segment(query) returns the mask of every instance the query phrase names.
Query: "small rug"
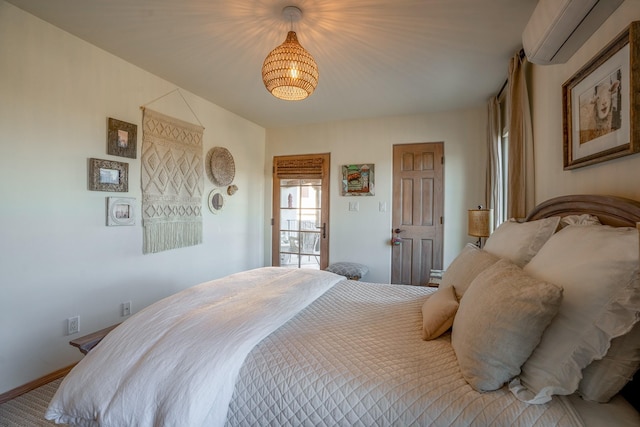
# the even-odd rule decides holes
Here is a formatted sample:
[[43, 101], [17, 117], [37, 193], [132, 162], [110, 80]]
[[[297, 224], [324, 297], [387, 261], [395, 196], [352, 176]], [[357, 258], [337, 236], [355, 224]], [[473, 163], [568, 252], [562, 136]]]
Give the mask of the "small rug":
[[49, 421], [44, 418], [44, 415], [49, 403], [59, 386], [63, 378], [60, 378], [44, 385], [7, 402], [0, 404], [0, 427], [46, 427], [56, 425], [53, 421]]
[[144, 253], [153, 253], [202, 243], [202, 197], [204, 188], [202, 142], [204, 128], [162, 114], [145, 108], [143, 114], [142, 169], [142, 214], [144, 234]]

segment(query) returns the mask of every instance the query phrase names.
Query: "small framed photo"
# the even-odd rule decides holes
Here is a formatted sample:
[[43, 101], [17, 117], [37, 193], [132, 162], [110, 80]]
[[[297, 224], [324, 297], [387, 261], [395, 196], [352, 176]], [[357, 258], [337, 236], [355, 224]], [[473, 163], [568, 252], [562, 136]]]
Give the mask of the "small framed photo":
[[136, 198], [107, 197], [107, 215], [106, 226], [128, 226], [135, 225], [135, 204]]
[[640, 151], [640, 124], [636, 116], [640, 109], [640, 22], [634, 22], [563, 85], [563, 141], [564, 171], [598, 163], [635, 153]]
[[342, 165], [342, 196], [372, 196], [375, 194], [374, 189], [374, 164], [354, 164], [350, 165]]
[[111, 118], [108, 119], [107, 154], [135, 159], [137, 154], [137, 125]]
[[89, 160], [89, 190], [96, 191], [103, 191], [124, 192], [128, 191], [128, 163], [91, 158]]

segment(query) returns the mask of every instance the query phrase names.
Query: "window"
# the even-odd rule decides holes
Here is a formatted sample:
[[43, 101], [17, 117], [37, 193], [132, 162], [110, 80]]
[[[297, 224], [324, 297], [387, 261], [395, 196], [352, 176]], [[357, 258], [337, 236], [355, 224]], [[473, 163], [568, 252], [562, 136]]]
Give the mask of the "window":
[[507, 219], [508, 193], [508, 151], [509, 133], [507, 115], [507, 99], [506, 90], [502, 90], [498, 98], [500, 110], [500, 122], [502, 127], [499, 144], [500, 149], [499, 152], [500, 156], [499, 169], [500, 167], [499, 173], [501, 177], [500, 194], [496, 203], [498, 203], [500, 207], [493, 212], [496, 216], [494, 220], [496, 224], [500, 224]]

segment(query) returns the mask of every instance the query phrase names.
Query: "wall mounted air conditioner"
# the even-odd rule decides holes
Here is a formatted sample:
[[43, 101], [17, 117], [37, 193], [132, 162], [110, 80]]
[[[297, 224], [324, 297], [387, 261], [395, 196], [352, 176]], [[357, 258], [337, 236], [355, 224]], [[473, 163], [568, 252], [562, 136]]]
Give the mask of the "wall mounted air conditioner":
[[556, 64], [566, 62], [599, 27], [624, 0], [540, 0], [523, 32], [522, 40], [525, 53], [530, 62], [538, 64]]

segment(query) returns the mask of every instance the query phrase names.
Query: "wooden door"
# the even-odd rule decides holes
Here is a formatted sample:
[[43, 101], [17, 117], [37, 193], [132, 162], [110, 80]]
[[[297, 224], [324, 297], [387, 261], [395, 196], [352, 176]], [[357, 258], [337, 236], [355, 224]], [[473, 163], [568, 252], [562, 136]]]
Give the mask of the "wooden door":
[[329, 253], [329, 176], [330, 154], [313, 154], [311, 155], [281, 156], [274, 157], [273, 170], [273, 208], [272, 231], [272, 265], [293, 268], [325, 269], [328, 265]]
[[442, 269], [443, 249], [444, 163], [442, 142], [426, 143], [393, 145], [393, 195], [392, 230], [394, 237], [400, 238], [400, 244], [394, 245], [392, 251], [392, 283], [401, 284], [426, 285], [429, 281], [431, 269]]

